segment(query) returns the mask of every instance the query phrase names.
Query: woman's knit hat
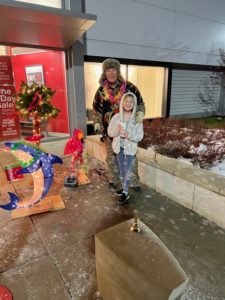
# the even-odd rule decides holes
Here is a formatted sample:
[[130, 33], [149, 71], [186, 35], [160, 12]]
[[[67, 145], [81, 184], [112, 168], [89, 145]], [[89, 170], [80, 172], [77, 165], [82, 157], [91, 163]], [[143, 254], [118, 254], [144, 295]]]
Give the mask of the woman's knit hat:
[[103, 73], [105, 73], [106, 70], [110, 68], [114, 68], [117, 69], [118, 73], [120, 73], [120, 62], [118, 60], [111, 58], [107, 58], [109, 59], [104, 60], [102, 66]]
[[115, 68], [118, 72], [118, 80], [122, 82], [124, 82], [124, 80], [121, 74], [120, 67], [120, 63], [117, 59], [111, 58], [107, 58], [109, 59], [105, 59], [102, 64], [102, 74], [99, 81], [100, 85], [102, 85], [104, 80], [106, 79], [106, 70], [110, 68]]

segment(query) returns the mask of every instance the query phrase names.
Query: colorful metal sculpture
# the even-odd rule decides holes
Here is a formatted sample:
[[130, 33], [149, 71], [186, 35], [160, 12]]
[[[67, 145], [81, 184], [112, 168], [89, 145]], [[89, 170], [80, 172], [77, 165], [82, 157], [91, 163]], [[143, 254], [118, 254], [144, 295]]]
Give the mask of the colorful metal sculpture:
[[30, 207], [34, 205], [43, 199], [48, 193], [53, 181], [54, 172], [52, 164], [57, 163], [62, 164], [62, 160], [58, 157], [50, 154], [43, 151], [38, 147], [25, 142], [11, 143], [8, 142], [4, 144], [20, 162], [20, 163], [23, 168], [16, 173], [21, 174], [31, 174], [33, 179], [34, 185], [33, 195], [31, 199], [24, 201], [20, 201], [19, 197], [12, 193], [8, 193], [10, 197], [10, 203], [0, 205], [0, 209], [1, 208], [8, 210], [12, 210], [17, 208], [21, 208]]
[[83, 163], [83, 154], [84, 142], [83, 138], [84, 138], [83, 132], [79, 129], [75, 129], [73, 133], [73, 136], [69, 138], [65, 147], [64, 151], [64, 155], [72, 155], [72, 157], [70, 169], [68, 176], [66, 176], [64, 181], [64, 185], [68, 187], [76, 187], [78, 183], [77, 180], [77, 173], [79, 168]]

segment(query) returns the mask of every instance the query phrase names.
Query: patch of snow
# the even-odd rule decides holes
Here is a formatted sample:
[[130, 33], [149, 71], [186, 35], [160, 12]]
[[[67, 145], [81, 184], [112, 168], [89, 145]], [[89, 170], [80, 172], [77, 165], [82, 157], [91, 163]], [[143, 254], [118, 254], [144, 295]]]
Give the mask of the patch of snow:
[[[207, 149], [208, 145], [210, 147], [214, 147], [214, 149], [218, 149], [218, 154], [223, 154], [224, 152], [225, 140], [225, 130], [223, 129], [208, 129], [204, 131], [206, 132], [206, 138], [202, 140], [202, 142], [197, 148], [193, 145], [190, 146], [190, 148], [189, 152], [192, 153], [197, 153], [200, 155], [205, 153]], [[225, 158], [220, 162], [216, 161], [213, 165], [208, 167], [207, 170], [225, 177]], [[193, 165], [191, 161], [191, 159], [188, 159], [181, 157], [178, 160], [190, 165]], [[154, 150], [154, 145], [148, 147], [148, 149], [155, 151]], [[182, 128], [182, 130], [187, 131], [191, 129], [186, 128]], [[192, 138], [188, 136], [187, 136], [185, 142]], [[201, 167], [197, 164], [195, 164], [195, 167]], [[175, 143], [172, 140], [168, 142]]]
[[208, 169], [209, 171], [219, 174], [223, 176], [225, 176], [225, 158], [223, 161], [212, 166]]
[[199, 147], [198, 146], [198, 151], [199, 153], [203, 152], [207, 150], [207, 146], [206, 145], [201, 143]]
[[[223, 160], [221, 161], [223, 162], [218, 162], [215, 164], [209, 167], [208, 168], [207, 170], [217, 174], [221, 175], [225, 177], [225, 159]], [[178, 160], [189, 165], [193, 165], [190, 159], [186, 159], [186, 158], [181, 157], [179, 158], [178, 159]]]

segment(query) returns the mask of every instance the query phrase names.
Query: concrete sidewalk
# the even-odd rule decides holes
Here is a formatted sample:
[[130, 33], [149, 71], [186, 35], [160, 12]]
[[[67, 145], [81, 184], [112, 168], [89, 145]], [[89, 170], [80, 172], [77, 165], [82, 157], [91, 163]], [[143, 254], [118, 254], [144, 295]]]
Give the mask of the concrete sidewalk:
[[[121, 206], [117, 203], [117, 199], [108, 189], [106, 172], [97, 172], [105, 166], [94, 159], [90, 159], [90, 171], [89, 176], [91, 184], [71, 189], [63, 187], [63, 180], [66, 169], [69, 165], [69, 160], [64, 158], [65, 166], [57, 166], [55, 179], [51, 194], [59, 193], [62, 197], [66, 206], [64, 210], [36, 215], [15, 220], [11, 220], [10, 213], [0, 210], [0, 283], [6, 286], [12, 291], [15, 300], [34, 300], [99, 299], [96, 284], [94, 244], [94, 235], [99, 231], [133, 217], [133, 210], [138, 209], [139, 217], [165, 244], [177, 259], [189, 278], [189, 282], [182, 300], [205, 300], [209, 299], [218, 300], [225, 300], [225, 230], [218, 227], [213, 223], [156, 192], [144, 186], [141, 193], [131, 192], [131, 198], [128, 204]], [[1, 152], [0, 157], [1, 168], [0, 181], [3, 180], [3, 169], [5, 162]], [[21, 180], [21, 191], [25, 187]]]

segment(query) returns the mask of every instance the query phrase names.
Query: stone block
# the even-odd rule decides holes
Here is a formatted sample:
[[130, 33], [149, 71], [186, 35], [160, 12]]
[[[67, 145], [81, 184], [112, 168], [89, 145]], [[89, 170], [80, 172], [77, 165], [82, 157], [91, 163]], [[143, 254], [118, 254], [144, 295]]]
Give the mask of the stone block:
[[173, 174], [175, 169], [176, 169], [177, 164], [177, 160], [173, 158], [168, 157], [157, 153], [156, 155], [156, 159], [157, 167], [158, 168], [167, 172]]
[[190, 182], [184, 180], [180, 178], [168, 173], [158, 169], [157, 171], [156, 186], [156, 190], [188, 208], [192, 209], [193, 204], [194, 190], [194, 184]]
[[143, 223], [139, 222], [141, 232], [137, 233], [130, 230], [131, 225], [133, 225], [134, 219], [132, 219], [107, 229], [95, 235], [96, 266], [98, 287], [101, 297], [105, 300], [156, 300], [176, 300], [180, 298], [185, 288], [187, 282], [187, 278], [183, 270], [173, 255], [157, 236]]
[[85, 142], [85, 149], [88, 155], [93, 156], [93, 142], [87, 139]]
[[213, 221], [220, 226], [224, 228], [225, 228], [225, 197], [201, 187], [197, 186], [195, 188], [195, 194], [193, 206], [194, 211], [195, 211], [199, 214]]
[[137, 155], [138, 159], [138, 160], [143, 161], [143, 160], [149, 162], [154, 162], [156, 155], [155, 151], [154, 151], [151, 149], [145, 149], [138, 147]]
[[175, 175], [202, 187], [206, 188], [217, 193], [219, 193], [220, 188], [224, 187], [225, 180], [224, 177], [218, 174], [209, 171], [204, 169], [194, 167], [192, 166], [184, 165], [174, 171], [174, 175]]
[[139, 160], [138, 167], [138, 171], [140, 178], [141, 182], [146, 185], [154, 189], [156, 188], [156, 179], [157, 169], [153, 167], [152, 166], [147, 164], [140, 161]]
[[100, 142], [100, 137], [102, 136], [98, 135], [88, 135], [87, 138], [87, 140], [89, 140], [93, 142], [98, 143]]
[[100, 157], [99, 148], [100, 150], [100, 144], [96, 143], [93, 143], [93, 157], [99, 160], [101, 160]]
[[101, 162], [105, 162], [106, 156], [106, 151], [105, 144], [98, 141], [99, 142], [93, 142], [93, 147], [92, 156], [98, 160], [103, 161]]

